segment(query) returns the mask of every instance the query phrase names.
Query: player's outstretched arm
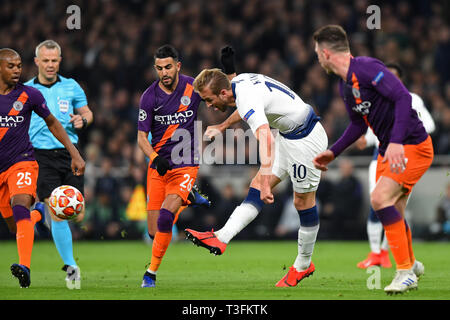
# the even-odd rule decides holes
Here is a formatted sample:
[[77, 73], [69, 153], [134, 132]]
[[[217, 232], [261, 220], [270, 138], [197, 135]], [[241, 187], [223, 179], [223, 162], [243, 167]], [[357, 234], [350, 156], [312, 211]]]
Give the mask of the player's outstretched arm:
[[71, 142], [69, 137], [59, 121], [51, 114], [44, 119], [49, 129], [54, 136], [63, 144], [70, 154], [72, 159], [71, 167], [73, 174], [79, 176], [84, 174], [85, 168], [85, 162], [76, 148]]
[[261, 196], [261, 200], [265, 202], [263, 203], [270, 204], [274, 202], [274, 197], [271, 191], [270, 183], [270, 179], [272, 175], [272, 169], [274, 157], [274, 139], [271, 132], [269, 124], [263, 124], [256, 130], [255, 135], [259, 143], [260, 165], [261, 179], [261, 184], [260, 188]]

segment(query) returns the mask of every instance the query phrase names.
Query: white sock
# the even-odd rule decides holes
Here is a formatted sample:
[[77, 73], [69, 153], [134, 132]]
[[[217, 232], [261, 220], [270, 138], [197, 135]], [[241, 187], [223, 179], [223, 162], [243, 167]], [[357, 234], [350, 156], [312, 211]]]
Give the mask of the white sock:
[[383, 240], [381, 244], [381, 249], [387, 251], [389, 248], [388, 242], [386, 237], [385, 233], [383, 233], [384, 237], [383, 236]]
[[310, 266], [311, 262], [311, 258], [316, 240], [319, 228], [319, 224], [315, 225], [317, 226], [307, 227], [301, 226], [298, 233], [298, 254], [296, 259], [294, 263], [294, 267], [295, 267], [297, 271], [304, 271]]
[[236, 208], [230, 216], [225, 225], [218, 231], [214, 232], [217, 238], [222, 242], [228, 244], [231, 239], [235, 236], [242, 230], [252, 221], [256, 218], [259, 213], [258, 209], [250, 203], [243, 203]]
[[381, 222], [376, 222], [368, 221], [367, 224], [367, 231], [370, 247], [372, 252], [379, 254], [381, 249], [380, 247], [381, 243], [381, 239], [384, 230]]
[[155, 274], [157, 274], [157, 271], [153, 271], [149, 269], [151, 268], [148, 268], [147, 271], [148, 272], [151, 274], [157, 275]]

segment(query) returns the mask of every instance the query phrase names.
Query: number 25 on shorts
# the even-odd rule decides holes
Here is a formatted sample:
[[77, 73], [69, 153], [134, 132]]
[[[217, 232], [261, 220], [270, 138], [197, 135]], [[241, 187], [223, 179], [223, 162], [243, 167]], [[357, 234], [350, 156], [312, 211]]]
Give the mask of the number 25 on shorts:
[[31, 186], [32, 182], [31, 173], [29, 172], [18, 172], [17, 175], [17, 181], [16, 183], [19, 188], [25, 186]]

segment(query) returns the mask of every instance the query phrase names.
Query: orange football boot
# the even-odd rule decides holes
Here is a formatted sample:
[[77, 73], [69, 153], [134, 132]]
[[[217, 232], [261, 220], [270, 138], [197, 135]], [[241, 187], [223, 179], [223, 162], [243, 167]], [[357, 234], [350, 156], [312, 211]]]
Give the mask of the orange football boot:
[[299, 282], [305, 278], [310, 276], [314, 273], [315, 269], [313, 262], [311, 262], [310, 266], [305, 270], [300, 272], [296, 270], [294, 266], [291, 266], [288, 272], [276, 285], [276, 287], [292, 287], [296, 286]]
[[204, 247], [210, 251], [210, 253], [214, 253], [215, 255], [219, 255], [223, 254], [226, 248], [227, 244], [220, 241], [215, 235], [213, 231], [202, 232], [198, 232], [194, 230], [190, 229], [185, 229], [186, 238], [192, 241], [195, 245]]
[[389, 255], [389, 251], [387, 250], [381, 250], [380, 255], [380, 265], [384, 268], [391, 268], [392, 266]]
[[375, 252], [370, 252], [365, 260], [362, 261], [357, 264], [357, 267], [362, 269], [366, 269], [371, 266], [377, 266], [381, 264], [381, 261], [380, 254], [374, 253]]

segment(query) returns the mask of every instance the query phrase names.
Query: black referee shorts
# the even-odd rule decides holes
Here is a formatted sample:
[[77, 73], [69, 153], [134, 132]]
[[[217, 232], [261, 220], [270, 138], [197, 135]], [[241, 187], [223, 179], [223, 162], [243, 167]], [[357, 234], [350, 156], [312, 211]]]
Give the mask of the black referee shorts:
[[68, 151], [65, 149], [54, 149], [50, 150], [40, 149], [35, 149], [35, 157], [39, 165], [39, 172], [37, 184], [37, 194], [40, 201], [42, 201], [50, 196], [51, 192], [57, 187], [63, 185], [70, 185], [76, 188], [84, 195], [84, 176], [76, 176], [72, 173], [71, 164], [71, 157]]

